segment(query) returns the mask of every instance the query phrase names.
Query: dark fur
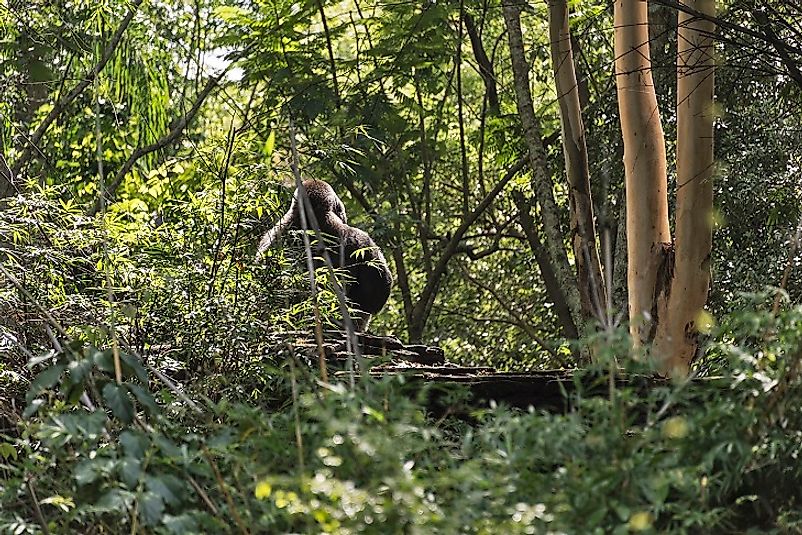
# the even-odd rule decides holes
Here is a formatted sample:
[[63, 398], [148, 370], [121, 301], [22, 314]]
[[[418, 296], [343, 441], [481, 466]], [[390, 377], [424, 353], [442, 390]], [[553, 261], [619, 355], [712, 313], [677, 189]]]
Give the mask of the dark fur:
[[[392, 284], [392, 276], [384, 256], [379, 248], [366, 232], [348, 225], [344, 205], [329, 184], [321, 180], [304, 180], [303, 185], [320, 229], [326, 240], [328, 253], [335, 268], [345, 268], [347, 275], [344, 285], [346, 297], [350, 303], [357, 311], [354, 319], [358, 330], [366, 329], [371, 316], [379, 312], [387, 302]], [[285, 232], [302, 228], [299, 210], [299, 197], [297, 189], [291, 205], [287, 212], [276, 225], [265, 234], [260, 242], [257, 253], [258, 258]], [[309, 217], [307, 223], [310, 229], [315, 229]]]

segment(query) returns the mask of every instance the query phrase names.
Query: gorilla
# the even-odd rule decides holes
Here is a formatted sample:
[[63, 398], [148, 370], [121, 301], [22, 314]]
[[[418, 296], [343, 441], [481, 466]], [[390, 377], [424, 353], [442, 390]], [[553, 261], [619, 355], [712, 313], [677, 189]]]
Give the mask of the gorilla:
[[[388, 300], [392, 284], [392, 276], [382, 251], [366, 232], [348, 225], [344, 204], [329, 184], [322, 180], [308, 179], [302, 183], [315, 217], [311, 218], [307, 212], [307, 226], [313, 231], [315, 219], [324, 238], [329, 256], [335, 268], [344, 268], [347, 276], [343, 283], [346, 298], [356, 311], [353, 317], [357, 331], [366, 330], [372, 315], [378, 313]], [[303, 229], [299, 207], [301, 200], [297, 188], [290, 207], [277, 224], [262, 237], [257, 250], [257, 258], [261, 258], [266, 250], [286, 231]], [[316, 268], [326, 264], [316, 259]]]

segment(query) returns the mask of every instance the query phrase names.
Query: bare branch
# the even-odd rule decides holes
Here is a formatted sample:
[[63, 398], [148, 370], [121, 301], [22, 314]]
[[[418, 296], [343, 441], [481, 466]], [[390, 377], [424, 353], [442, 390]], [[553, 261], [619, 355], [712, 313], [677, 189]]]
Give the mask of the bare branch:
[[428, 279], [412, 312], [413, 319], [421, 325], [416, 325], [415, 334], [420, 335], [423, 330], [423, 326], [433, 303], [435, 294], [451, 258], [457, 253], [461, 240], [470, 227], [491, 204], [513, 178], [527, 166], [528, 161], [527, 157], [522, 157], [511, 167], [496, 185], [469, 214], [465, 216], [461, 224], [455, 231], [440, 257]]

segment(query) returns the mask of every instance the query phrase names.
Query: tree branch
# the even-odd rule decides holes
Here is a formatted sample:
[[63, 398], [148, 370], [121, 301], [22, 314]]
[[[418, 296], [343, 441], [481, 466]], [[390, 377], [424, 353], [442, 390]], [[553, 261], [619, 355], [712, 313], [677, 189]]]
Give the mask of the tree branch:
[[765, 35], [771, 39], [771, 43], [779, 55], [781, 60], [788, 70], [789, 75], [796, 83], [799, 89], [802, 89], [802, 73], [797, 62], [791, 57], [788, 51], [785, 47], [778, 46], [778, 44], [783, 42], [778, 36], [772, 27], [768, 16], [765, 12], [753, 8], [752, 13], [756, 21], [762, 28]]
[[417, 337], [422, 335], [424, 326], [434, 300], [434, 296], [445, 273], [448, 263], [457, 251], [464, 235], [471, 226], [496, 198], [511, 180], [527, 166], [528, 161], [527, 157], [520, 157], [495, 186], [470, 213], [466, 215], [461, 224], [455, 231], [433, 269], [421, 294], [415, 305], [411, 316], [417, 324], [409, 331]]
[[778, 51], [782, 49], [788, 52], [802, 55], [802, 49], [794, 46], [782, 40], [744, 26], [727, 21], [719, 17], [710, 15], [694, 9], [683, 3], [673, 0], [653, 0], [656, 4], [665, 6], [683, 12], [701, 20], [712, 22], [719, 27], [725, 29], [750, 36], [766, 43], [772, 44]]
[[482, 41], [473, 18], [468, 13], [464, 13], [464, 18], [465, 26], [470, 39], [475, 58], [479, 68], [480, 75], [485, 86], [485, 90], [488, 101], [488, 105], [491, 115], [498, 115], [499, 111], [499, 100], [495, 74], [493, 66], [485, 51]]
[[[150, 145], [137, 148], [129, 157], [117, 173], [105, 192], [100, 192], [101, 196], [105, 194], [107, 203], [112, 202], [118, 188], [127, 174], [133, 167], [139, 159], [148, 154], [164, 148], [177, 140], [191, 121], [192, 121], [207, 97], [227, 72], [225, 70], [219, 75], [208, 80], [207, 84], [197, 97], [190, 110], [176, 122], [174, 127], [165, 135]], [[90, 216], [96, 214], [100, 208], [100, 196], [88, 213]]]
[[463, 268], [463, 275], [469, 282], [483, 290], [487, 291], [498, 303], [514, 320], [514, 324], [521, 329], [550, 355], [557, 362], [564, 367], [568, 367], [563, 358], [548, 344], [545, 341], [527, 321], [515, 310], [513, 306], [509, 303], [492, 287], [471, 276], [466, 269]]

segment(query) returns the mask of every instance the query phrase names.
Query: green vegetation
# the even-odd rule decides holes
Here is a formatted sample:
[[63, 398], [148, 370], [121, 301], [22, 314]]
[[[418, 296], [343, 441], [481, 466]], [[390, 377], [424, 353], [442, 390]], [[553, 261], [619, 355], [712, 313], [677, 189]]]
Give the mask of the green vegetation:
[[[690, 334], [699, 345], [689, 378], [649, 380], [662, 368], [647, 344], [634, 348], [629, 334], [623, 145], [613, 65], [613, 7], [598, 1], [569, 2], [574, 65], [588, 160], [595, 235], [607, 301], [596, 318], [579, 309], [573, 222], [546, 3], [527, 4], [519, 14], [512, 2], [344, 2], [265, 0], [121, 1], [0, 1], [0, 353], [0, 533], [459, 533], [800, 532], [802, 421], [802, 282], [798, 268], [802, 71], [802, 11], [792, 2], [719, 1], [716, 40], [716, 100], [712, 283], [706, 306]], [[286, 211], [294, 181], [292, 142], [298, 145], [300, 175], [327, 180], [345, 201], [350, 224], [368, 231], [385, 253], [396, 279], [390, 302], [371, 324], [371, 332], [442, 346], [451, 362], [515, 371], [569, 368], [576, 375], [563, 412], [479, 405], [458, 387], [444, 389], [393, 376], [377, 380], [339, 374], [324, 384], [317, 366], [292, 347], [300, 333], [335, 325], [339, 316], [336, 289], [324, 269], [317, 274], [318, 294], [311, 298], [303, 248], [290, 237], [258, 263], [253, 257], [259, 237]], [[676, 4], [650, 1], [651, 65], [665, 132], [670, 209], [677, 191]], [[507, 27], [519, 15], [536, 128], [523, 129]], [[542, 150], [542, 165], [533, 164], [532, 147]]]

